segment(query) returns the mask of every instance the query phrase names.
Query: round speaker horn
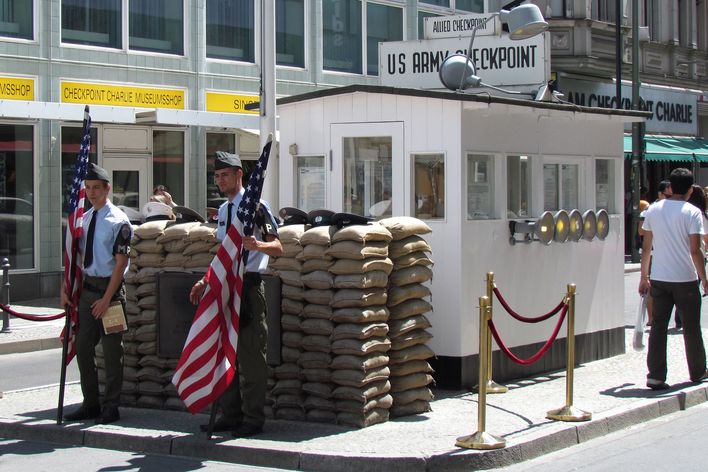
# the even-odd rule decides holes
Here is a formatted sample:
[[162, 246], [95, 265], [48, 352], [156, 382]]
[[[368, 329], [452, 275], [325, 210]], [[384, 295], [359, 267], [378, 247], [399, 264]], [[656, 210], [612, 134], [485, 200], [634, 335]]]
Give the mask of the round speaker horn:
[[549, 245], [553, 241], [555, 230], [555, 224], [553, 216], [550, 212], [545, 211], [534, 224], [534, 234], [542, 244]]
[[555, 223], [555, 227], [554, 240], [557, 242], [563, 243], [567, 241], [569, 236], [570, 225], [570, 221], [568, 213], [564, 210], [561, 210], [556, 213], [554, 217]]
[[587, 210], [583, 215], [583, 230], [582, 234], [582, 238], [588, 241], [592, 241], [595, 237], [597, 233], [597, 218], [595, 212], [592, 210]]
[[569, 217], [569, 240], [576, 242], [579, 241], [582, 236], [583, 232], [583, 218], [579, 210], [575, 209], [570, 212]]
[[597, 238], [600, 240], [605, 240], [609, 233], [609, 216], [606, 210], [603, 209], [598, 211], [596, 224], [597, 228]]
[[471, 87], [477, 87], [481, 84], [481, 79], [475, 75], [475, 69], [472, 60], [467, 58], [467, 56], [462, 54], [454, 54], [447, 57], [440, 66], [439, 71], [439, 77], [444, 86], [451, 90], [464, 90]]

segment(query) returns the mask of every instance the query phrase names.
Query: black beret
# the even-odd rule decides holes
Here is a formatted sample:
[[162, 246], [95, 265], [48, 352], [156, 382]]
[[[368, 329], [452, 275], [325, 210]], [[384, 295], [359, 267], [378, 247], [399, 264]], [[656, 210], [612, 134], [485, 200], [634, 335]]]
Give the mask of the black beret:
[[240, 159], [237, 154], [230, 153], [223, 151], [217, 151], [216, 154], [214, 169], [218, 170], [237, 167], [242, 169], [242, 164]]
[[284, 207], [280, 209], [279, 214], [283, 221], [283, 226], [298, 224], [308, 224], [308, 214], [300, 209], [292, 207]]
[[315, 226], [328, 226], [332, 224], [332, 219], [334, 212], [330, 210], [322, 209], [316, 209], [318, 210], [313, 210], [308, 213], [308, 218], [310, 225]]
[[198, 222], [203, 223], [206, 221], [200, 214], [189, 208], [182, 206], [176, 206], [172, 208], [173, 212], [179, 215], [177, 219], [178, 223], [194, 222]]
[[350, 213], [341, 212], [333, 215], [332, 219], [332, 223], [340, 228], [345, 226], [356, 225], [367, 225], [372, 219], [372, 218]]
[[107, 171], [93, 163], [89, 163], [86, 175], [85, 180], [102, 180], [106, 182], [110, 182], [109, 176]]

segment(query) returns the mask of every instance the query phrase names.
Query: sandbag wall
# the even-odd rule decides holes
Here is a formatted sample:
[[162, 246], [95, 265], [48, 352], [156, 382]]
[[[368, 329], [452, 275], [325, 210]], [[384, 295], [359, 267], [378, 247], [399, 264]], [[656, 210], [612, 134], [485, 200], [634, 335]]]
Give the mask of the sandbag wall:
[[426, 300], [431, 293], [424, 283], [432, 279], [430, 248], [419, 235], [429, 232], [430, 228], [419, 220], [405, 217], [386, 220], [379, 223], [338, 228], [334, 226], [309, 227], [301, 225], [284, 226], [278, 230], [285, 249], [284, 257], [271, 259], [270, 266], [282, 279], [282, 364], [276, 370], [274, 414], [276, 418], [328, 422], [363, 427], [388, 420], [389, 416], [403, 416], [430, 410], [432, 370], [426, 360], [434, 354], [425, 344], [432, 336], [425, 329], [431, 326], [424, 314], [433, 308]]
[[[171, 381], [178, 359], [168, 359], [157, 356], [157, 332], [156, 315], [157, 293], [157, 276], [160, 272], [205, 273], [220, 244], [215, 236], [216, 228], [213, 224], [190, 223], [176, 224], [172, 221], [153, 221], [134, 227], [134, 237], [131, 243], [131, 264], [125, 278], [127, 303], [125, 308], [129, 330], [123, 335], [124, 353], [124, 374], [121, 401], [122, 405], [155, 408], [185, 409]], [[105, 377], [101, 346], [100, 342], [97, 348], [97, 362], [101, 383]]]

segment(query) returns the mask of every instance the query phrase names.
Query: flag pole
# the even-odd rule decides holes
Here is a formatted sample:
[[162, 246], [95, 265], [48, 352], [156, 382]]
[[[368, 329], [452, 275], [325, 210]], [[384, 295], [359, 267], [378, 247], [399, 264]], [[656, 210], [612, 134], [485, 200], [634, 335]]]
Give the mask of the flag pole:
[[[60, 377], [58, 400], [57, 417], [57, 425], [62, 425], [67, 364], [66, 360], [67, 356], [71, 326], [71, 300], [74, 290], [76, 268], [77, 252], [78, 247], [76, 241], [72, 241], [72, 257], [70, 271], [70, 285], [68, 293], [70, 303], [64, 306], [65, 312], [65, 321], [64, 334], [62, 342], [62, 351]], [[88, 124], [89, 110], [89, 106], [86, 105], [84, 111], [84, 117], [83, 121], [82, 132], [87, 132], [86, 128]]]

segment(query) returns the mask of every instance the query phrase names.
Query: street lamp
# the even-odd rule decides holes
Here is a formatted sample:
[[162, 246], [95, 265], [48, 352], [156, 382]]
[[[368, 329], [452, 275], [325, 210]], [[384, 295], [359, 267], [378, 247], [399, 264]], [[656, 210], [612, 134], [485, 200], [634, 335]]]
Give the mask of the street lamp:
[[[440, 66], [439, 72], [440, 80], [446, 88], [459, 92], [471, 87], [477, 87], [482, 86], [508, 93], [515, 93], [483, 83], [481, 78], [475, 75], [476, 71], [471, 58], [473, 44], [477, 30], [487, 22], [476, 25], [473, 29], [466, 54], [454, 54], [447, 57]], [[545, 32], [549, 26], [543, 17], [538, 7], [533, 4], [524, 4], [508, 10], [503, 10], [491, 14], [487, 21], [498, 16], [502, 23], [508, 24], [510, 40], [518, 40], [526, 39]]]

